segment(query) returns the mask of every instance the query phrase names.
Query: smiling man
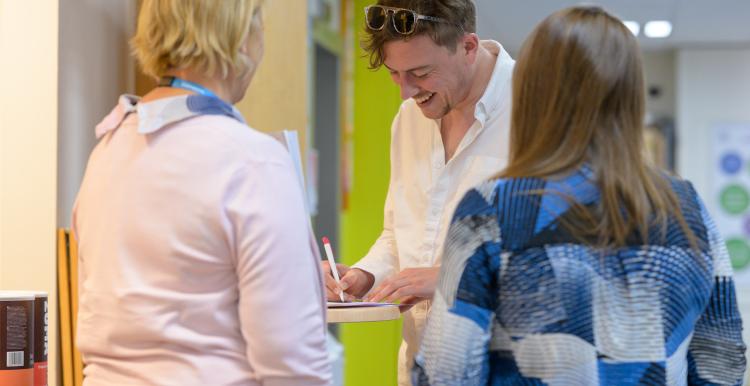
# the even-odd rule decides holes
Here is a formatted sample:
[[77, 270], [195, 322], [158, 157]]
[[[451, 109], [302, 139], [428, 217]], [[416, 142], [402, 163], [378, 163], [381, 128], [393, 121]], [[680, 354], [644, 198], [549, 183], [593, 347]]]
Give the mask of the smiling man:
[[336, 301], [342, 288], [348, 299], [364, 297], [373, 301], [400, 301], [405, 307], [403, 338], [399, 361], [399, 385], [410, 385], [408, 378], [437, 281], [446, 232], [456, 205], [467, 189], [498, 172], [505, 166], [508, 156], [511, 78], [514, 62], [498, 42], [479, 39], [476, 33], [476, 9], [472, 0], [383, 0], [366, 8], [366, 48], [372, 68], [386, 67], [399, 89], [404, 100], [393, 122], [392, 131], [390, 184], [386, 201], [383, 232], [366, 256], [352, 267], [337, 265], [342, 276], [341, 288], [333, 281], [327, 261], [323, 263], [329, 300]]

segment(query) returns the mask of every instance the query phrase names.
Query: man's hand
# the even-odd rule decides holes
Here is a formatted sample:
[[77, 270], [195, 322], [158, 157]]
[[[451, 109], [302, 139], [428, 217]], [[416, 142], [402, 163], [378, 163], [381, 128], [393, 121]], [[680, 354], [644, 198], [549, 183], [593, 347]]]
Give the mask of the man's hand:
[[388, 302], [394, 302], [399, 301], [404, 305], [400, 308], [402, 312], [410, 308], [415, 304], [424, 300], [432, 299], [437, 283], [440, 267], [432, 267], [428, 268], [408, 268], [386, 279], [376, 288], [372, 290], [367, 300], [377, 302], [384, 300]]
[[340, 285], [334, 280], [328, 261], [321, 262], [325, 283], [327, 301], [341, 301], [339, 294], [343, 291], [345, 301], [349, 302], [362, 297], [374, 285], [374, 276], [371, 274], [362, 270], [354, 268], [354, 269], [342, 264], [335, 264], [341, 280]]

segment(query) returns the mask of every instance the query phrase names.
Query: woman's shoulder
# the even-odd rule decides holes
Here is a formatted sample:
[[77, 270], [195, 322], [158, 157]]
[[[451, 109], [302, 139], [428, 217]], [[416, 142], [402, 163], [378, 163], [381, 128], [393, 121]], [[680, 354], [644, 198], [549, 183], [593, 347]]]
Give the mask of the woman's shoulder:
[[[599, 199], [598, 189], [591, 179], [591, 175], [584, 170], [580, 170], [562, 176], [544, 177], [513, 177], [505, 178], [499, 177], [488, 180], [467, 191], [456, 212], [458, 216], [490, 213], [495, 216], [501, 217], [511, 222], [524, 221], [536, 221], [539, 214], [550, 215], [564, 212], [570, 204], [570, 200], [586, 205], [590, 204]], [[539, 210], [545, 207], [545, 211]]]
[[281, 160], [285, 163], [290, 154], [281, 141], [269, 134], [256, 129], [230, 117], [218, 115], [203, 115], [194, 118], [184, 124], [195, 127], [204, 132], [206, 141], [214, 142], [214, 146], [225, 156], [236, 159], [241, 159], [247, 162], [272, 162]]
[[661, 175], [666, 182], [667, 186], [671, 189], [675, 196], [682, 212], [683, 217], [690, 221], [702, 222], [701, 218], [708, 214], [701, 197], [693, 185], [692, 182], [677, 175], [661, 171]]
[[456, 216], [475, 215], [479, 215], [487, 213], [496, 213], [500, 209], [521, 205], [521, 201], [527, 200], [529, 196], [539, 190], [544, 188], [546, 181], [539, 178], [505, 178], [495, 177], [484, 181], [468, 190], [459, 204], [456, 211]]
[[677, 175], [672, 174], [664, 172], [662, 174], [663, 177], [668, 183], [680, 200], [688, 199], [693, 200], [699, 197], [698, 195], [692, 183], [692, 182]]

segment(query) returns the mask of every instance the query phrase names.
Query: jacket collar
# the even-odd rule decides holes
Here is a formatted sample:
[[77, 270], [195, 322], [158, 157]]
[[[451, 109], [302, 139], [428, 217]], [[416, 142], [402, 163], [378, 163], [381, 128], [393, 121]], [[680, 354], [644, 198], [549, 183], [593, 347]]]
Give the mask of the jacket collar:
[[133, 95], [125, 94], [120, 97], [116, 106], [96, 127], [95, 132], [97, 140], [111, 131], [116, 130], [130, 113], [137, 112], [138, 116], [138, 133], [147, 134], [153, 133], [168, 125], [200, 115], [224, 115], [235, 119], [244, 124], [244, 119], [237, 109], [220, 99], [213, 97], [201, 95], [184, 95], [160, 99], [146, 103], [140, 103], [140, 98]]

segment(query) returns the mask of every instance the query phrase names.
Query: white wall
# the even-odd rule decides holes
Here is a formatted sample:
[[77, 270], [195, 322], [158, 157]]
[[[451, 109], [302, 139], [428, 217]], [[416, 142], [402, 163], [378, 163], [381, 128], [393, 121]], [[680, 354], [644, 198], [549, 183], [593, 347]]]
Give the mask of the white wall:
[[[58, 18], [58, 0], [19, 1], [15, 0], [0, 0], [0, 84], [2, 88], [0, 95], [0, 289], [30, 289], [48, 291], [51, 310], [56, 310], [56, 202], [57, 142]], [[57, 329], [49, 328], [49, 361], [50, 385], [57, 385]], [[50, 326], [57, 326], [57, 313], [53, 311], [49, 313]]]
[[[750, 124], [750, 48], [743, 49], [683, 49], [677, 53], [677, 127], [679, 139], [678, 150], [678, 171], [684, 177], [692, 181], [711, 213], [717, 213], [717, 200], [713, 196], [710, 173], [713, 169], [712, 147], [713, 139], [711, 130], [716, 124], [737, 123]], [[746, 280], [737, 280], [738, 300], [745, 324], [744, 337], [746, 344], [750, 342], [750, 283]]]
[[[706, 161], [710, 159], [712, 139], [710, 130], [715, 124], [730, 123], [750, 123], [750, 48], [744, 49], [682, 49], [677, 54], [677, 127], [679, 137], [678, 154], [678, 170], [681, 175], [691, 180], [700, 194], [706, 198], [711, 194], [710, 178], [711, 166]], [[712, 204], [707, 203], [710, 210]]]
[[95, 144], [94, 127], [115, 105], [120, 94], [134, 91], [135, 64], [129, 53], [128, 40], [134, 33], [135, 25], [136, 1], [61, 0], [60, 14], [59, 69], [59, 116], [58, 199], [57, 226], [69, 227], [73, 203], [82, 179], [89, 153]]

